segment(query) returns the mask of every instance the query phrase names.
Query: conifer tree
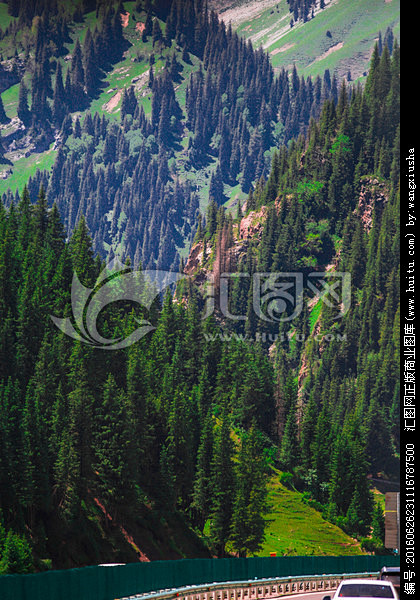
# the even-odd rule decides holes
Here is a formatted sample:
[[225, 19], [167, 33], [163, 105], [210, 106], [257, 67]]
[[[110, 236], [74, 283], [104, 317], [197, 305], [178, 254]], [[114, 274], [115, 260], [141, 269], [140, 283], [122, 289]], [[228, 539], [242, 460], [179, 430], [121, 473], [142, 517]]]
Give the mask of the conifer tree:
[[225, 557], [226, 549], [226, 544], [230, 536], [232, 519], [235, 484], [233, 464], [233, 453], [234, 449], [230, 434], [229, 417], [225, 406], [222, 413], [220, 426], [215, 436], [215, 443], [212, 464], [212, 494], [213, 498], [212, 507], [210, 513], [210, 534], [218, 557]]
[[197, 457], [196, 476], [194, 484], [193, 499], [192, 507], [198, 516], [197, 519], [200, 527], [203, 531], [207, 518], [209, 517], [212, 502], [211, 468], [213, 453], [213, 427], [211, 411], [208, 411], [205, 418], [201, 434], [200, 444], [198, 448]]
[[127, 409], [127, 399], [124, 392], [118, 389], [114, 378], [110, 373], [104, 387], [103, 399], [95, 412], [95, 451], [94, 464], [98, 482], [98, 488], [102, 498], [106, 503], [107, 509], [113, 513], [115, 518], [122, 509], [127, 513], [135, 507], [135, 490], [133, 441], [130, 435], [130, 424]]
[[93, 258], [92, 241], [84, 217], [82, 217], [77, 225], [70, 241], [70, 252], [71, 254], [73, 267], [77, 274], [81, 282], [85, 285], [91, 285], [94, 283], [95, 269]]
[[163, 40], [163, 36], [161, 28], [159, 22], [157, 18], [156, 17], [153, 21], [152, 32], [151, 31], [153, 47], [154, 46], [158, 44]]
[[233, 511], [231, 536], [233, 549], [241, 556], [253, 555], [260, 550], [264, 538], [265, 522], [264, 515], [267, 508], [266, 504], [267, 488], [262, 443], [257, 430], [254, 424], [242, 438], [238, 457], [236, 481], [236, 494]]
[[9, 119], [6, 114], [4, 107], [3, 100], [0, 94], [0, 123], [3, 124], [7, 123], [9, 120]]
[[[74, 111], [85, 106], [85, 72], [83, 64], [83, 59], [81, 46], [79, 41], [77, 39], [69, 70], [71, 87], [71, 104]], [[66, 94], [67, 96], [67, 89]]]
[[100, 74], [98, 66], [98, 59], [95, 53], [95, 47], [93, 38], [90, 29], [88, 29], [85, 38], [83, 45], [83, 51], [84, 83], [86, 88], [86, 92], [89, 98], [93, 98], [99, 82]]
[[291, 382], [289, 377], [286, 401], [286, 420], [280, 448], [279, 459], [284, 468], [291, 471], [298, 463], [300, 458], [299, 451], [297, 420], [297, 407], [296, 386]]
[[18, 103], [17, 114], [20, 120], [27, 126], [31, 117], [30, 113], [27, 99], [28, 95], [28, 92], [24, 82], [21, 81], [19, 89], [19, 94]]
[[2, 551], [2, 556], [0, 562], [0, 573], [5, 574], [25, 574], [32, 573], [34, 570], [33, 558], [30, 546], [26, 538], [9, 530], [5, 539]]
[[65, 96], [65, 92], [63, 84], [61, 63], [57, 60], [57, 64], [55, 76], [55, 83], [53, 96], [52, 111], [52, 118], [54, 125], [59, 128], [61, 126], [67, 111]]

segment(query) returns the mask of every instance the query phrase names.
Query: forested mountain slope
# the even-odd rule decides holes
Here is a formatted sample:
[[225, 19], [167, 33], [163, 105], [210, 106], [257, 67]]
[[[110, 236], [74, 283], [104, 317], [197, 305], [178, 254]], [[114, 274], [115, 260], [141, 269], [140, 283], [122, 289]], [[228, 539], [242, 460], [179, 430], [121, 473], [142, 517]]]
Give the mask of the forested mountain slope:
[[[292, 401], [283, 394], [277, 401], [281, 416], [282, 451], [289, 467], [303, 466], [313, 473], [318, 486], [327, 481], [335, 468], [340, 469], [340, 485], [345, 474], [356, 484], [350, 469], [334, 464], [334, 453], [321, 454], [338, 443], [340, 460], [344, 460], [343, 444], [349, 443], [354, 449], [347, 448], [349, 464], [351, 453], [356, 448], [367, 470], [396, 475], [399, 432], [398, 390], [399, 275], [399, 53], [398, 46], [390, 59], [387, 49], [380, 55], [376, 46], [365, 88], [354, 88], [350, 99], [345, 83], [341, 88], [338, 103], [326, 101], [318, 124], [312, 121], [308, 133], [275, 153], [270, 176], [249, 195], [246, 203], [235, 218], [210, 205], [206, 225], [198, 234], [186, 270], [201, 282], [212, 277], [218, 288], [225, 270], [234, 273], [228, 315], [247, 315], [245, 320], [229, 318], [219, 309], [220, 320], [228, 331], [265, 342], [275, 354], [281, 390], [295, 384], [297, 396]], [[292, 273], [297, 271], [307, 277], [300, 311], [294, 316], [298, 302], [287, 307], [275, 306], [255, 318], [255, 279], [249, 276], [256, 273]], [[351, 297], [345, 297], [342, 287], [335, 302], [324, 300], [307, 281], [317, 272], [324, 277], [326, 272], [348, 273], [351, 280]], [[346, 490], [346, 503], [350, 503], [352, 497]], [[204, 302], [207, 288], [201, 284]]]
[[[211, 202], [205, 223], [198, 226], [195, 248], [201, 249], [191, 276], [178, 286], [177, 295], [167, 294], [161, 306], [157, 300], [148, 310], [126, 301], [115, 302], [102, 312], [97, 325], [106, 338], [126, 338], [146, 316], [156, 329], [127, 348], [108, 352], [73, 339], [57, 330], [49, 315], [72, 315], [70, 292], [73, 268], [85, 286], [92, 288], [103, 264], [95, 257], [83, 217], [68, 242], [56, 204], [50, 211], [42, 187], [34, 207], [25, 188], [20, 202], [0, 211], [1, 395], [0, 411], [3, 569], [10, 568], [10, 557], [17, 553], [26, 569], [32, 565], [29, 543], [39, 569], [41, 559], [51, 559], [54, 566], [85, 564], [106, 559], [130, 560], [129, 547], [140, 559], [204, 553], [206, 543], [214, 555], [258, 553], [265, 528], [266, 485], [270, 464], [290, 473], [288, 479], [328, 518], [353, 536], [371, 536], [368, 547], [381, 547], [381, 511], [375, 508], [368, 476], [397, 477], [399, 444], [398, 410], [399, 142], [399, 49], [396, 43], [392, 54], [375, 50], [365, 90], [341, 88], [337, 104], [331, 99], [324, 104], [319, 122], [311, 121], [308, 133], [276, 151], [268, 180], [261, 181], [235, 219]], [[351, 303], [339, 294], [338, 302], [312, 301], [306, 288], [300, 312], [292, 319], [279, 319], [267, 309], [256, 315], [250, 282], [254, 273], [301, 271], [306, 277], [329, 268], [351, 275]], [[204, 283], [212, 272], [217, 291], [224, 271], [235, 273], [228, 309], [232, 315], [247, 315], [245, 322], [227, 318], [222, 305], [216, 301], [213, 315], [202, 315]], [[186, 545], [166, 550], [165, 528]], [[205, 538], [184, 539], [189, 527]], [[291, 305], [283, 316], [295, 310]]]
[[[267, 55], [241, 39], [199, 3], [79, 3], [25, 3], [15, 0], [3, 8], [2, 134], [4, 174], [20, 186], [4, 194], [0, 210], [0, 564], [1, 572], [186, 556], [254, 555], [262, 549], [267, 509], [267, 482], [274, 469], [327, 519], [370, 548], [383, 551], [383, 515], [372, 494], [369, 478], [396, 479], [399, 467], [398, 353], [399, 299], [399, 43], [375, 45], [365, 86], [341, 82], [329, 72], [313, 80], [300, 76], [297, 69], [275, 73]], [[138, 268], [179, 269], [179, 285], [146, 307], [122, 296], [119, 277], [103, 268], [115, 253], [125, 261], [119, 274], [136, 273]], [[105, 281], [117, 299], [97, 313], [97, 331], [107, 341], [125, 340], [147, 321], [153, 329], [134, 343], [111, 350], [84, 331], [94, 295]], [[328, 298], [318, 293], [327, 273], [344, 275]], [[53, 162], [52, 171], [40, 169], [30, 177], [19, 169], [34, 159]], [[79, 338], [63, 334], [50, 317], [70, 320]], [[83, 288], [81, 302], [74, 302], [75, 272]], [[287, 274], [285, 283], [261, 276]], [[293, 300], [292, 281], [303, 283]]]
[[220, 205], [231, 199], [242, 198], [262, 175], [267, 177], [273, 148], [306, 131], [311, 117], [318, 117], [324, 99], [338, 96], [339, 79], [328, 70], [313, 79], [302, 77], [293, 67], [275, 73], [265, 52], [254, 49], [199, 2], [163, 4], [138, 3], [80, 3], [77, 8], [65, 1], [54, 4], [11, 3], [7, 14], [3, 8], [3, 71], [2, 118], [3, 190], [7, 191], [6, 206], [27, 182], [31, 200], [35, 202], [41, 182], [45, 187], [49, 205], [56, 202], [69, 236], [83, 213], [94, 240], [94, 250], [104, 256], [117, 255], [149, 268], [177, 268], [181, 256], [185, 257], [194, 234], [199, 207], [204, 208], [211, 197]]

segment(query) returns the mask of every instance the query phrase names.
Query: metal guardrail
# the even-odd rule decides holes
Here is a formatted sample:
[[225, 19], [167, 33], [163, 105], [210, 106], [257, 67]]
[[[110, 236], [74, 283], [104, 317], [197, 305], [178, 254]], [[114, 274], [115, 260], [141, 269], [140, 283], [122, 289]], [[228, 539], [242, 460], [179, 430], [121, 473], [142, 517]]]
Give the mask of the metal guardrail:
[[116, 600], [259, 600], [276, 598], [294, 594], [335, 590], [342, 580], [352, 578], [367, 578], [378, 577], [378, 572], [371, 573], [290, 577], [264, 579], [221, 583], [223, 582], [192, 586], [187, 586], [175, 589], [137, 595], [125, 596]]

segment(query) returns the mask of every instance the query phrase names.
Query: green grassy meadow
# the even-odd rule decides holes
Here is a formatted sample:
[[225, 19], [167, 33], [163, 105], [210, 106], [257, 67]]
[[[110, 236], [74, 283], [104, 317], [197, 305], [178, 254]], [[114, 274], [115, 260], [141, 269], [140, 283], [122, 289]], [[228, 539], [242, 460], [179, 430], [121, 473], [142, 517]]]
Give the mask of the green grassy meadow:
[[279, 480], [280, 473], [279, 472], [270, 479], [268, 501], [270, 506], [270, 510], [266, 517], [267, 522], [266, 537], [258, 556], [267, 556], [275, 552], [277, 556], [287, 555], [296, 556], [319, 555], [358, 555], [363, 554], [359, 543], [336, 526], [324, 520], [319, 512], [303, 502], [302, 497], [298, 492], [287, 489]]
[[260, 14], [240, 24], [237, 28], [238, 33], [252, 40], [256, 47], [260, 45], [269, 52], [273, 66], [289, 68], [295, 63], [300, 75], [308, 76], [322, 75], [327, 68], [336, 73], [338, 77], [344, 77], [350, 70], [353, 80], [360, 78], [368, 68], [371, 52], [380, 30], [383, 36], [388, 26], [392, 28], [395, 36], [399, 39], [400, 31], [400, 0], [331, 0], [327, 0], [325, 9], [306, 23], [298, 22], [291, 29], [290, 24], [291, 15], [285, 1], [280, 1], [276, 6], [270, 7]]

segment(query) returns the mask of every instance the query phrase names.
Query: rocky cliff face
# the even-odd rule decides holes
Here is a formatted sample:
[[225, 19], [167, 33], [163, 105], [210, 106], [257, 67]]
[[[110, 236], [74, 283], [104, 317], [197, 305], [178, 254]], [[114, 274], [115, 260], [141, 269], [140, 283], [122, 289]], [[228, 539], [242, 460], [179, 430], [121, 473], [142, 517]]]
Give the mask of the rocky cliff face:
[[[251, 211], [238, 222], [234, 224], [232, 230], [233, 236], [230, 245], [225, 249], [227, 261], [232, 266], [237, 265], [241, 256], [245, 255], [250, 241], [260, 237], [262, 234], [267, 215], [267, 209], [264, 205], [259, 211]], [[210, 244], [205, 244], [200, 240], [193, 245], [190, 251], [189, 256], [184, 268], [184, 273], [190, 276], [197, 276], [198, 272], [203, 270], [210, 273], [213, 269], [211, 265], [207, 265], [214, 250]]]
[[252, 211], [247, 215], [241, 219], [238, 228], [238, 236], [239, 240], [246, 241], [250, 239], [260, 235], [262, 232], [264, 225], [266, 219], [267, 211], [266, 207], [262, 207], [259, 211]]
[[211, 247], [206, 252], [206, 256], [204, 256], [204, 244], [202, 239], [195, 244], [191, 248], [189, 256], [184, 268], [184, 273], [190, 276], [196, 274], [205, 263], [208, 257], [211, 252]]
[[370, 178], [365, 180], [361, 187], [359, 195], [358, 204], [355, 210], [355, 214], [358, 215], [361, 220], [366, 231], [369, 232], [372, 226], [373, 213], [376, 209], [380, 214], [389, 198], [389, 185], [380, 181], [376, 178]]

